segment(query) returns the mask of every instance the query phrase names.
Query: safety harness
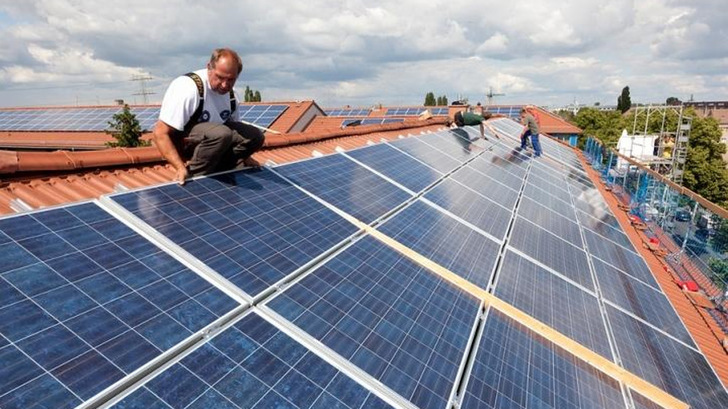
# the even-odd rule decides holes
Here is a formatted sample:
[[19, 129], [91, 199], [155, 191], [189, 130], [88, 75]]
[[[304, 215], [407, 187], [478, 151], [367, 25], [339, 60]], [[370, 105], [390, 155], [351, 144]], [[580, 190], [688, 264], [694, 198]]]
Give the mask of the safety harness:
[[[198, 123], [201, 116], [204, 110], [204, 85], [202, 80], [199, 75], [193, 72], [191, 72], [184, 74], [193, 80], [197, 88], [199, 100], [198, 106], [197, 108], [190, 118], [188, 122], [185, 126], [185, 131], [189, 131], [192, 127]], [[232, 88], [229, 93], [230, 99], [230, 108], [231, 114], [236, 111], [237, 102]]]

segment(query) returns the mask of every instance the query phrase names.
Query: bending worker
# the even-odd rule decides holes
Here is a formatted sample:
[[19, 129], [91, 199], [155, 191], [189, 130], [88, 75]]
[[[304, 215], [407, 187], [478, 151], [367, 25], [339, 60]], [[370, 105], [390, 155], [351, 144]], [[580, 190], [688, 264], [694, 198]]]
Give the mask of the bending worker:
[[[166, 92], [162, 103], [159, 119], [154, 129], [153, 138], [155, 144], [162, 155], [175, 169], [175, 180], [182, 185], [189, 176], [202, 175], [246, 167], [257, 167], [261, 165], [250, 156], [263, 146], [264, 134], [257, 128], [238, 121], [237, 101], [233, 87], [243, 67], [241, 59], [236, 52], [226, 47], [214, 50], [206, 68], [189, 73], [173, 80]], [[183, 156], [190, 156], [189, 161], [185, 163]]]
[[472, 112], [470, 112], [467, 108], [463, 111], [458, 111], [454, 116], [454, 122], [457, 127], [480, 125], [480, 133], [482, 138], [486, 140], [484, 129], [484, 122], [494, 116], [489, 112], [482, 110], [480, 114]]

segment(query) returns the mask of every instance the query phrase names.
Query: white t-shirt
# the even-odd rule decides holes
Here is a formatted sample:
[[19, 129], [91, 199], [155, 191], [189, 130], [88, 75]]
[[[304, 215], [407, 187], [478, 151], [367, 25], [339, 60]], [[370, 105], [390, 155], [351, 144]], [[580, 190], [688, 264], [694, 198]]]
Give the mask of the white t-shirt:
[[[199, 105], [199, 99], [197, 87], [193, 79], [185, 75], [178, 77], [171, 83], [166, 92], [162, 102], [159, 119], [179, 131], [183, 131], [185, 126]], [[199, 118], [199, 122], [224, 123], [231, 115], [229, 94], [221, 95], [211, 89], [206, 68], [193, 72], [201, 78], [204, 86], [204, 109]]]

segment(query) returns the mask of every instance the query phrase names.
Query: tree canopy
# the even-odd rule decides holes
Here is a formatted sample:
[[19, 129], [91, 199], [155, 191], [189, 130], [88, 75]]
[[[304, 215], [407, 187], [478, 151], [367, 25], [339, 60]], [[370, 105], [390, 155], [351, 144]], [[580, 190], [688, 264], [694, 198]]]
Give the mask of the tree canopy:
[[253, 90], [248, 86], [246, 86], [244, 94], [244, 101], [247, 102], [260, 102], [262, 101], [260, 92], [257, 90]]
[[121, 112], [114, 115], [108, 123], [110, 130], [105, 131], [110, 134], [115, 138], [116, 142], [107, 142], [106, 145], [110, 147], [127, 147], [148, 146], [151, 142], [141, 140], [142, 130], [139, 122], [136, 118], [135, 114], [131, 112], [129, 105], [125, 104]]
[[625, 86], [622, 91], [620, 96], [618, 97], [617, 104], [617, 108], [620, 112], [624, 113], [630, 109], [632, 104], [631, 101], [629, 86]]
[[428, 92], [425, 97], [424, 106], [435, 106], [436, 104], [436, 100], [433, 92]]

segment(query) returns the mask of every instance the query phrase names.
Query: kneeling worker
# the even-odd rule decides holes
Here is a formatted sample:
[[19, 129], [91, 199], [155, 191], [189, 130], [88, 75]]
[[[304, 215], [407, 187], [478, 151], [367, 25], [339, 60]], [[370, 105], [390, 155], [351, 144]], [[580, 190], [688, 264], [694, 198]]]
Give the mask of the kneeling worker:
[[[257, 167], [261, 165], [250, 156], [264, 144], [264, 135], [258, 128], [238, 121], [237, 101], [233, 87], [243, 67], [241, 59], [235, 51], [227, 48], [214, 49], [206, 68], [176, 78], [170, 85], [165, 94], [160, 111], [160, 115], [153, 134], [153, 140], [159, 151], [175, 169], [175, 180], [182, 185], [189, 176], [202, 175], [245, 167]], [[191, 151], [191, 158], [186, 164], [183, 159], [182, 155]]]

